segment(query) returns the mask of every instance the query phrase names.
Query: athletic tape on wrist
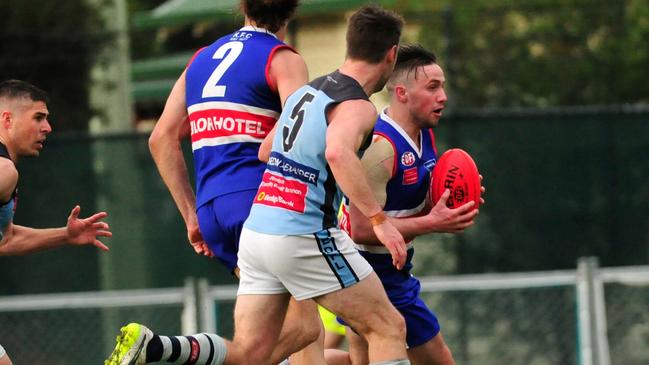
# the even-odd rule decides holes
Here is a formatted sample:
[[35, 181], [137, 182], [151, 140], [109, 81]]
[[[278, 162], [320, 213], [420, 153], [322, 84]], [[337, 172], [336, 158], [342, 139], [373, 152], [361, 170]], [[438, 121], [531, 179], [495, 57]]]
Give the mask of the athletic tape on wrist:
[[380, 211], [380, 212], [370, 217], [369, 216], [369, 220], [373, 227], [381, 224], [386, 221], [386, 216], [384, 212], [382, 211]]

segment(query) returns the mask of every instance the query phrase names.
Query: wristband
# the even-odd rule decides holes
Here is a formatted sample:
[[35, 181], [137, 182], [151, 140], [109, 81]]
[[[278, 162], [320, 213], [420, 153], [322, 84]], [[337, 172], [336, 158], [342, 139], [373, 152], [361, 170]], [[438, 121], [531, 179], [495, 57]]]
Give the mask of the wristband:
[[386, 221], [386, 216], [384, 212], [385, 211], [381, 211], [376, 214], [368, 218], [372, 226], [376, 226], [381, 224]]

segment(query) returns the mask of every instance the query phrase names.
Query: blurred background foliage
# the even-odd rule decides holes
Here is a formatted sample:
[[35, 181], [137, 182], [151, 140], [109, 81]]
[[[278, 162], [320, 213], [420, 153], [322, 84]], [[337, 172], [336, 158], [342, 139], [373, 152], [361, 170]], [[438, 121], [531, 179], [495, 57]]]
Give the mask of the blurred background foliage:
[[475, 1], [435, 1], [436, 6], [424, 5], [433, 2], [420, 2], [417, 13], [422, 14], [431, 11], [441, 14], [432, 22], [427, 22], [421, 33], [421, 42], [436, 50], [444, 50], [442, 55], [452, 79], [451, 85], [456, 106], [484, 107], [555, 106], [649, 102], [649, 84], [640, 81], [649, 79], [649, 48], [646, 41], [649, 37], [649, 2], [645, 0], [629, 0], [613, 2], [598, 0], [545, 0], [503, 1], [479, 0]]
[[24, 0], [1, 0], [0, 5], [0, 14], [4, 15], [0, 26], [0, 79], [22, 79], [37, 85], [48, 92], [50, 96], [50, 111], [52, 115], [53, 127], [55, 131], [86, 130], [93, 111], [90, 106], [88, 90], [91, 78], [90, 74], [98, 52], [111, 37], [104, 30], [97, 5], [81, 0], [50, 1]]
[[[433, 1], [395, 0], [387, 2], [392, 8], [403, 13], [409, 23], [421, 24], [420, 42], [437, 52], [446, 70], [453, 108], [510, 107], [535, 107], [640, 103], [649, 102], [649, 46], [649, 0], [626, 0], [614, 2], [599, 0], [447, 0]], [[91, 80], [90, 73], [99, 49], [115, 35], [107, 32], [99, 8], [109, 0], [70, 0], [43, 3], [33, 0], [2, 0], [0, 6], [5, 19], [0, 26], [0, 78], [18, 78], [32, 81], [51, 93], [58, 131], [87, 130], [87, 122], [93, 111], [89, 105], [87, 89]], [[139, 59], [195, 51], [240, 24], [241, 16], [233, 16], [230, 21], [208, 22], [132, 31], [130, 39], [132, 59]], [[126, 3], [131, 14], [151, 9], [165, 2], [161, 0], [130, 0]]]

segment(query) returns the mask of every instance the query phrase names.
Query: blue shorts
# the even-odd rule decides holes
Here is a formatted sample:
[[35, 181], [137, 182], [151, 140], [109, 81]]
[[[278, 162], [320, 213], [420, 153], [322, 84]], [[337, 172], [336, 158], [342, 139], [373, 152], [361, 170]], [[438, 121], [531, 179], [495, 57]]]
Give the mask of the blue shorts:
[[406, 341], [409, 348], [423, 345], [438, 334], [440, 330], [440, 326], [436, 316], [419, 296], [421, 286], [419, 280], [410, 274], [414, 252], [414, 248], [409, 248], [407, 260], [402, 270], [397, 270], [392, 264], [392, 259], [390, 253], [375, 253], [359, 250], [360, 254], [367, 260], [374, 269], [382, 283], [391, 302], [404, 318], [406, 325]]
[[197, 214], [200, 230], [205, 241], [213, 252], [216, 258], [224, 264], [231, 273], [237, 266], [237, 256], [240, 236], [243, 225], [249, 214], [257, 189], [254, 190], [246, 190], [223, 195], [216, 197], [197, 208]]

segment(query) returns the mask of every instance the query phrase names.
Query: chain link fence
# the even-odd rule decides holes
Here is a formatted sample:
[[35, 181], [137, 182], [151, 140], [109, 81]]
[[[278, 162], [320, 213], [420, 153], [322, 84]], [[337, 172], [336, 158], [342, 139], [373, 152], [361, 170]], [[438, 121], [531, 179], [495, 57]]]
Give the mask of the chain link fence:
[[458, 364], [524, 364], [535, 365], [558, 364], [576, 364], [577, 344], [575, 340], [576, 328], [574, 288], [569, 286], [559, 286], [542, 288], [506, 289], [426, 293], [422, 296], [438, 316], [445, 340], [451, 349]]
[[[649, 361], [649, 266], [598, 268], [593, 260], [580, 260], [579, 270], [421, 277], [423, 297], [440, 319], [444, 336], [458, 364], [502, 365], [646, 365]], [[204, 278], [197, 281], [188, 280], [184, 288], [4, 297], [0, 297], [0, 341], [16, 364], [51, 365], [100, 364], [111, 351], [120, 326], [131, 321], [145, 323], [160, 334], [192, 334], [200, 331], [215, 332], [230, 339], [233, 332], [232, 315], [236, 286], [210, 286]]]
[[0, 343], [7, 351], [15, 364], [48, 365], [72, 365], [103, 364], [103, 360], [112, 350], [121, 325], [131, 322], [139, 322], [146, 323], [163, 334], [192, 333], [196, 331], [195, 296], [192, 283], [188, 282], [184, 288], [180, 288], [61, 294], [52, 294], [5, 297], [0, 297]]

